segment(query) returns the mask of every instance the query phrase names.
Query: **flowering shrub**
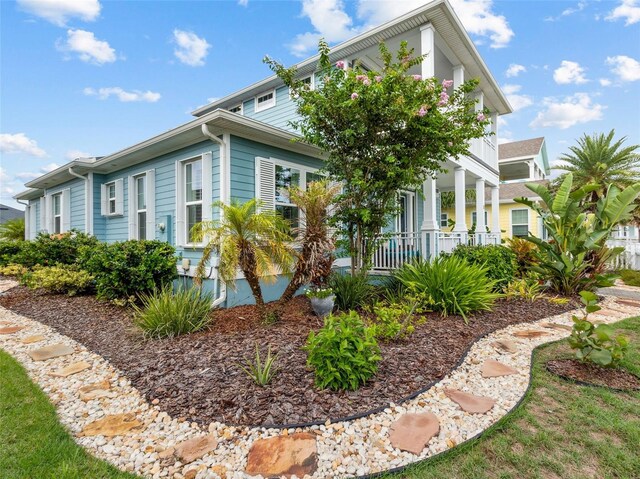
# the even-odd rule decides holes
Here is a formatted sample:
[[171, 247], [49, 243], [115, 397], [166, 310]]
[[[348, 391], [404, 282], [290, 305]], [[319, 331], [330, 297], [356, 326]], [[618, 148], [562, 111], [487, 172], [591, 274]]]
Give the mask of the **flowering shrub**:
[[306, 296], [310, 298], [324, 299], [329, 297], [334, 294], [332, 289], [330, 288], [317, 288], [313, 289], [308, 289], [305, 293]]

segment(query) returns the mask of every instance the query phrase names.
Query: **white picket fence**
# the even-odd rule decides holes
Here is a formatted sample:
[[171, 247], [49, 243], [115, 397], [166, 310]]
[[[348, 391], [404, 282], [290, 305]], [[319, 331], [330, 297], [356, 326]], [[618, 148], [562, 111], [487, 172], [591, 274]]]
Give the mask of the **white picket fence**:
[[616, 247], [623, 247], [625, 250], [612, 261], [611, 266], [614, 269], [625, 269], [640, 270], [640, 243], [635, 239], [611, 239], [607, 241], [607, 245], [611, 248]]

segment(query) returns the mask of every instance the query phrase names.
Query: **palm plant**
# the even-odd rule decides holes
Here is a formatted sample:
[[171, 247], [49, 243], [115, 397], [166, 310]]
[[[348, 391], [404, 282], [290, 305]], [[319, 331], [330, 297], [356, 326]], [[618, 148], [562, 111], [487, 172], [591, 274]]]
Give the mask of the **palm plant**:
[[14, 218], [3, 223], [0, 227], [0, 240], [11, 241], [21, 241], [25, 239], [25, 220], [22, 218]]
[[625, 188], [640, 180], [640, 156], [637, 152], [640, 145], [622, 146], [628, 138], [624, 137], [614, 141], [615, 130], [611, 130], [607, 135], [603, 134], [583, 135], [577, 142], [577, 146], [569, 147], [570, 152], [559, 157], [564, 163], [555, 168], [567, 172], [557, 177], [556, 186], [561, 185], [567, 174], [573, 174], [573, 188], [577, 189], [588, 184], [594, 184], [599, 186], [594, 189], [585, 197], [585, 201], [594, 204], [601, 198], [610, 184], [620, 188]]
[[197, 241], [204, 239], [208, 242], [204, 248], [202, 257], [196, 269], [196, 278], [201, 279], [204, 275], [207, 263], [215, 252], [219, 257], [219, 273], [222, 280], [234, 286], [238, 268], [242, 271], [251, 290], [262, 318], [265, 314], [264, 301], [260, 281], [274, 281], [280, 272], [289, 272], [293, 262], [293, 254], [287, 222], [276, 211], [260, 209], [260, 200], [252, 199], [244, 203], [233, 201], [228, 205], [221, 202], [214, 203], [222, 212], [220, 220], [200, 223], [194, 227], [192, 232]]
[[599, 189], [601, 185], [589, 184], [574, 190], [573, 173], [568, 173], [555, 194], [542, 184], [530, 183], [526, 185], [543, 200], [545, 206], [525, 198], [516, 199], [516, 202], [523, 204], [534, 210], [541, 217], [552, 241], [547, 241], [531, 236], [525, 238], [538, 247], [539, 265], [534, 265], [530, 268], [550, 279], [552, 289], [560, 293], [572, 294], [584, 289], [591, 289], [600, 283], [606, 282], [607, 277], [602, 275], [606, 262], [619, 253], [620, 249], [608, 249], [605, 243], [615, 226], [629, 219], [635, 206], [634, 202], [640, 193], [640, 183], [635, 183], [623, 190], [614, 185], [609, 185], [605, 192], [594, 205], [585, 200], [593, 192]]
[[296, 266], [291, 280], [281, 297], [280, 301], [285, 302], [291, 300], [298, 289], [305, 284], [311, 283], [320, 286], [326, 282], [330, 274], [334, 258], [333, 254], [335, 246], [334, 241], [328, 227], [329, 213], [329, 208], [339, 189], [339, 185], [330, 185], [326, 180], [309, 183], [306, 192], [297, 187], [289, 189], [289, 197], [291, 202], [296, 205], [304, 216], [300, 227], [294, 229], [296, 241], [300, 246], [300, 250], [296, 252]]

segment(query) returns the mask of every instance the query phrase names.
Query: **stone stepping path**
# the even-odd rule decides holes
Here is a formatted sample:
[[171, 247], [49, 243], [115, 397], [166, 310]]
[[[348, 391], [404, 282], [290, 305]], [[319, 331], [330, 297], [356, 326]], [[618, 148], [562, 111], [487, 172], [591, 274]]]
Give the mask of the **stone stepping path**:
[[450, 389], [445, 389], [445, 395], [458, 404], [463, 411], [475, 414], [484, 414], [493, 408], [495, 404], [495, 400], [488, 397], [478, 396], [458, 390]]
[[543, 336], [550, 334], [549, 333], [545, 331], [535, 330], [525, 330], [521, 331], [517, 331], [513, 333], [513, 336], [520, 338], [530, 339], [537, 338]]
[[288, 478], [294, 475], [300, 478], [313, 474], [317, 471], [318, 459], [316, 435], [304, 432], [285, 436], [281, 436], [265, 439], [260, 439], [254, 442], [249, 452], [245, 472], [251, 476], [260, 475], [264, 477], [279, 477], [284, 476]]
[[87, 369], [91, 368], [91, 364], [85, 361], [81, 361], [69, 365], [60, 369], [48, 373], [52, 376], [59, 377], [66, 377], [78, 373]]
[[23, 326], [19, 326], [11, 325], [0, 328], [0, 335], [7, 335], [16, 333], [20, 331], [25, 328]]
[[481, 370], [481, 374], [483, 378], [490, 378], [518, 374], [517, 370], [509, 366], [494, 360], [486, 360], [483, 365]]
[[[46, 391], [55, 405], [61, 422], [73, 433], [76, 441], [93, 454], [125, 470], [150, 478], [224, 479], [287, 477], [322, 479], [347, 478], [377, 473], [433, 456], [465, 442], [503, 417], [526, 393], [529, 381], [531, 351], [540, 344], [567, 337], [571, 323], [571, 312], [527, 324], [515, 325], [490, 334], [473, 345], [461, 365], [428, 390], [400, 405], [391, 404], [384, 411], [354, 420], [286, 430], [257, 427], [233, 427], [217, 422], [202, 426], [180, 418], [172, 418], [157, 405], [147, 402], [126, 378], [104, 359], [47, 326], [0, 308], [0, 321], [9, 320], [4, 326], [21, 326], [27, 330], [0, 336], [0, 346], [23, 363], [31, 378]], [[600, 316], [604, 323], [640, 314], [640, 306], [621, 305], [608, 296], [601, 304], [605, 309], [617, 312], [617, 316]], [[92, 365], [78, 374], [56, 377], [50, 374], [83, 362]], [[545, 335], [514, 340], [517, 332], [542, 331]], [[39, 335], [43, 337], [36, 348], [26, 339]], [[36, 351], [36, 357], [52, 355], [53, 361], [31, 358]]]
[[67, 344], [59, 343], [37, 349], [29, 352], [29, 356], [35, 361], [42, 361], [55, 358], [72, 354], [76, 351], [71, 347]]
[[439, 433], [440, 425], [438, 418], [432, 413], [428, 412], [420, 413], [404, 414], [396, 421], [391, 425], [389, 439], [393, 447], [416, 455], [420, 454], [434, 436]]
[[31, 344], [45, 340], [47, 338], [43, 335], [39, 334], [35, 335], [29, 336], [28, 337], [24, 338], [20, 341], [23, 344]]

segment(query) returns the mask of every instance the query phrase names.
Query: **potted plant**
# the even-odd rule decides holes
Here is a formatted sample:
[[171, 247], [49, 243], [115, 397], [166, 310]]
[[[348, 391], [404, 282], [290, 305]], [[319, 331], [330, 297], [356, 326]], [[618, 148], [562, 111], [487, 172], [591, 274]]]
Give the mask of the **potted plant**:
[[332, 289], [328, 287], [313, 287], [305, 292], [306, 296], [310, 299], [311, 305], [314, 312], [318, 317], [323, 318], [330, 314], [333, 310], [335, 301], [335, 296]]

